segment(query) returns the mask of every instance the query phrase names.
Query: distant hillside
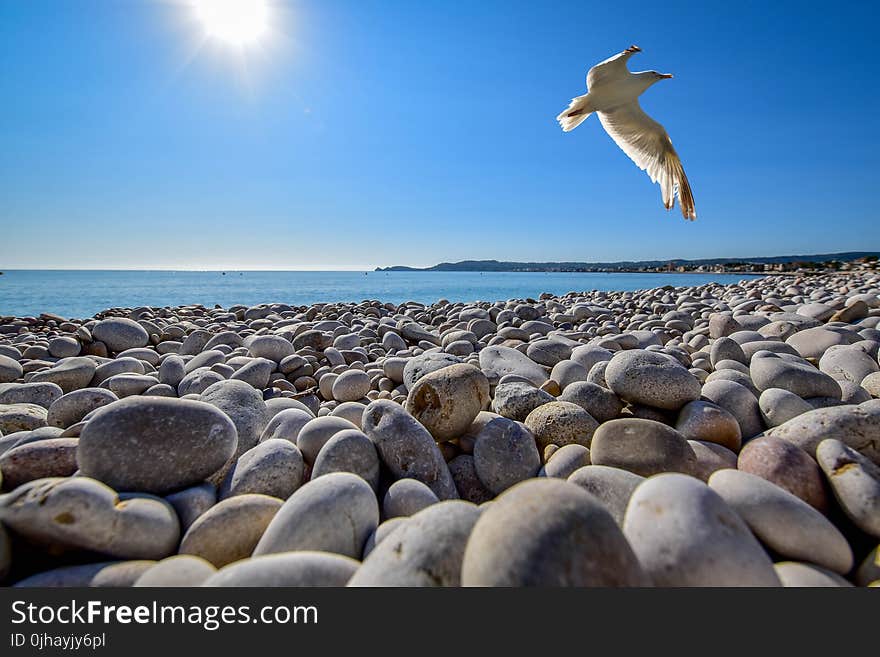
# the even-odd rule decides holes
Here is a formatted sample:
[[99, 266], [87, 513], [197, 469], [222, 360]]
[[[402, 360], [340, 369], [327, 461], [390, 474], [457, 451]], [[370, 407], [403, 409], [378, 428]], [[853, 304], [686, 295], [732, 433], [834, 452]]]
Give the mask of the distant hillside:
[[690, 267], [725, 265], [751, 265], [801, 263], [820, 263], [832, 261], [848, 262], [867, 257], [880, 257], [880, 253], [871, 251], [824, 254], [739, 258], [715, 258], [696, 260], [683, 259], [605, 262], [517, 262], [490, 260], [469, 260], [452, 263], [442, 263], [426, 268], [417, 268], [404, 266], [378, 267], [374, 271], [455, 271], [478, 272], [584, 272], [607, 271], [633, 271], [670, 266], [677, 267], [681, 266]]

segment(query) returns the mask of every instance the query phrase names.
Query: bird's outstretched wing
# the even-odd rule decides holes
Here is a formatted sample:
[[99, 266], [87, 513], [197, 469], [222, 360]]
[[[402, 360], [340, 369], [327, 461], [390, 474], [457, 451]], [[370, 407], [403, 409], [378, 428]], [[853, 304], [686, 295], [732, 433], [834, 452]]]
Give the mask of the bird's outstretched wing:
[[693, 194], [679, 158], [665, 129], [645, 113], [637, 100], [619, 107], [610, 112], [598, 112], [599, 119], [606, 131], [616, 143], [642, 170], [646, 171], [652, 181], [660, 185], [664, 204], [667, 209], [673, 209], [677, 193], [682, 213], [685, 219], [694, 220], [696, 216]]
[[590, 69], [587, 75], [586, 82], [588, 89], [608, 78], [614, 78], [622, 76], [628, 71], [626, 64], [629, 58], [634, 54], [642, 51], [638, 46], [633, 45], [625, 50], [601, 62]]

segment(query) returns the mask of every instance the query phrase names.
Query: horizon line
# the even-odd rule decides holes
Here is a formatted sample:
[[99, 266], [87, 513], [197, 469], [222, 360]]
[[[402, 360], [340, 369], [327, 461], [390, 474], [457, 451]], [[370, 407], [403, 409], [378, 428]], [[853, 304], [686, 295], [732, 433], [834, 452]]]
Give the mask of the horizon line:
[[93, 267], [25, 267], [5, 268], [0, 267], [0, 271], [9, 272], [54, 271], [118, 272], [199, 272], [203, 273], [242, 272], [277, 272], [281, 273], [322, 272], [351, 272], [366, 271], [372, 273], [376, 273], [374, 268], [316, 269], [285, 269], [263, 268], [216, 268], [152, 267], [109, 268]]

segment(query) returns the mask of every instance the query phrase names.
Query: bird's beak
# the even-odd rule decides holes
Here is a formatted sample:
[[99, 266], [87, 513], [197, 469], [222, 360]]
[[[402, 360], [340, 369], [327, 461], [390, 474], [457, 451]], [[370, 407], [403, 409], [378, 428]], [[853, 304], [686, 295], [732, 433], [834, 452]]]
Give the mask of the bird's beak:
[[670, 74], [659, 74], [659, 78], [664, 79], [672, 79], [674, 75]]

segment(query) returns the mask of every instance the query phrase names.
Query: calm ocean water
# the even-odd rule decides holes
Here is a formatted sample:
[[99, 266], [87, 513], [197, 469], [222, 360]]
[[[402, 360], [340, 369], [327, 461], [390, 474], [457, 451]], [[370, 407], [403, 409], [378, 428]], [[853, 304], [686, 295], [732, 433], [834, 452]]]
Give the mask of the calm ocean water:
[[295, 305], [323, 302], [375, 299], [395, 303], [411, 300], [429, 303], [445, 298], [451, 301], [499, 300], [513, 298], [537, 297], [544, 292], [562, 294], [571, 291], [646, 289], [664, 285], [691, 286], [713, 281], [729, 283], [755, 276], [714, 274], [494, 273], [462, 272], [421, 272], [247, 271], [243, 272], [165, 271], [111, 271], [7, 270], [0, 278], [0, 315], [33, 315], [49, 311], [66, 317], [85, 318], [110, 307], [169, 306], [200, 303], [206, 306], [279, 302]]

